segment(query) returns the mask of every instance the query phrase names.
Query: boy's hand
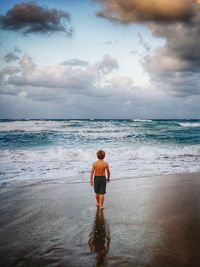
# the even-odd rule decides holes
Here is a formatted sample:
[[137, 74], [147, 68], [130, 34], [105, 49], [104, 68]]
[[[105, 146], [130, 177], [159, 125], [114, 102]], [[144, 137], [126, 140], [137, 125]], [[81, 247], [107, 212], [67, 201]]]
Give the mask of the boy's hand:
[[108, 184], [110, 181], [109, 177], [107, 180]]
[[90, 184], [92, 187], [93, 185], [93, 181], [91, 179]]

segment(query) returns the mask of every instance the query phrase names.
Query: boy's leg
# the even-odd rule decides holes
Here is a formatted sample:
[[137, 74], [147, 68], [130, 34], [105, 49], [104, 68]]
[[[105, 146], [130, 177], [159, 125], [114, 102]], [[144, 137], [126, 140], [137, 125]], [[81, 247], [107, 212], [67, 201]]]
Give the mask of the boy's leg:
[[99, 194], [96, 194], [96, 205], [99, 205]]
[[100, 194], [99, 197], [100, 209], [103, 208], [104, 200], [104, 194]]

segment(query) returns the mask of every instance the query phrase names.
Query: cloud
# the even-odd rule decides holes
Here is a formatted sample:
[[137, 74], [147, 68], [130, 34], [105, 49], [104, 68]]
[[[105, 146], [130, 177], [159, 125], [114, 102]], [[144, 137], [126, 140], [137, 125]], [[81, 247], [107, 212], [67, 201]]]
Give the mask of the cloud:
[[153, 55], [149, 55], [144, 58], [144, 67], [148, 72], [152, 81], [157, 88], [163, 88], [163, 90], [177, 96], [189, 96], [200, 95], [199, 79], [200, 65], [200, 40], [198, 37], [200, 34], [200, 13], [191, 18], [190, 22], [180, 22], [167, 25], [161, 25], [153, 23], [148, 26], [154, 36], [165, 38], [166, 41], [164, 46], [157, 49]]
[[113, 21], [124, 24], [129, 23], [141, 23], [150, 30], [153, 36], [157, 38], [162, 38], [166, 41], [163, 46], [156, 49], [153, 54], [152, 54], [148, 43], [144, 42], [143, 37], [139, 32], [139, 39], [140, 43], [145, 49], [147, 53], [143, 59], [143, 67], [148, 73], [151, 79], [150, 81], [156, 90], [178, 97], [184, 97], [188, 98], [200, 95], [199, 79], [200, 65], [200, 27], [200, 2], [195, 0], [179, 0], [175, 1], [169, 0], [126, 0], [122, 1], [118, 0], [113, 0], [109, 1], [103, 0], [99, 0], [101, 9], [98, 14], [98, 15], [110, 20]]
[[0, 71], [0, 86], [4, 85], [3, 84], [4, 79], [4, 75], [3, 71]]
[[4, 60], [9, 63], [10, 62], [15, 61], [19, 59], [20, 58], [13, 53], [14, 52], [10, 52], [8, 53], [4, 56]]
[[11, 75], [21, 72], [21, 69], [19, 67], [13, 66], [8, 66], [6, 67], [2, 70], [3, 74], [7, 75]]
[[101, 61], [96, 64], [96, 68], [97, 68], [99, 73], [107, 74], [115, 69], [119, 68], [117, 60], [113, 58], [112, 58], [108, 55], [104, 55], [102, 61]]
[[63, 32], [69, 36], [73, 35], [72, 34], [72, 27], [68, 25], [70, 21], [70, 17], [68, 13], [64, 11], [55, 9], [50, 9], [40, 6], [35, 2], [21, 2], [23, 3], [16, 4], [9, 10], [7, 12], [4, 16], [0, 16], [0, 28], [4, 30], [16, 31], [20, 31], [24, 34], [41, 33], [46, 33], [48, 34], [58, 32]]
[[46, 66], [37, 66], [29, 55], [24, 55], [21, 59], [18, 68], [22, 71], [18, 72], [18, 69], [4, 68], [0, 73], [0, 118], [7, 118], [88, 118], [92, 117], [99, 118], [129, 118], [144, 117], [153, 118], [185, 117], [189, 117], [199, 110], [199, 98], [196, 96], [194, 101], [188, 102], [184, 99], [174, 98], [152, 91], [151, 88], [145, 89], [136, 87], [132, 78], [120, 75], [118, 71], [119, 65], [115, 58], [105, 55], [97, 62], [83, 66], [58, 64]]
[[20, 62], [20, 66], [24, 74], [28, 73], [32, 73], [32, 72], [36, 66], [33, 62], [32, 58], [30, 56], [26, 55], [24, 55], [20, 61], [19, 64]]
[[169, 0], [122, 0], [124, 1], [119, 0], [96, 0], [99, 2], [101, 10], [96, 14], [100, 17], [103, 17], [112, 21], [124, 23], [155, 21], [171, 22], [174, 21], [183, 21], [187, 20], [191, 18], [194, 11], [193, 5], [195, 2], [195, 0], [177, 0], [175, 1]]
[[0, 100], [0, 118], [51, 118], [76, 118], [80, 119], [91, 118], [130, 118], [130, 119], [137, 118], [198, 118], [200, 110], [199, 103], [199, 99], [193, 102], [189, 102], [181, 98], [172, 99], [165, 96], [163, 97], [148, 96], [134, 92], [130, 98], [125, 94], [112, 94], [112, 96], [97, 97], [80, 94], [76, 94], [70, 95], [59, 91], [51, 90], [44, 88], [30, 88], [26, 97], [21, 92], [16, 95], [6, 94], [1, 95]]
[[76, 59], [69, 59], [71, 60], [67, 60], [61, 63], [63, 65], [80, 66], [85, 66], [89, 64], [89, 62], [84, 60]]
[[[117, 76], [113, 75], [114, 70], [118, 69], [118, 63], [116, 59], [112, 58], [108, 55], [104, 55], [101, 60], [93, 64], [89, 64], [88, 62], [77, 59], [66, 60], [68, 64], [63, 64], [63, 63], [42, 67], [38, 67], [30, 56], [24, 54], [19, 63], [19, 67], [11, 66], [3, 69], [2, 73], [3, 77], [3, 81], [1, 90], [1, 94], [14, 94], [14, 88], [16, 88], [16, 94], [20, 95], [24, 97], [42, 101], [66, 101], [67, 98], [76, 95], [80, 95], [99, 98], [110, 97], [116, 93], [122, 95], [125, 93], [125, 87], [129, 87], [130, 90], [134, 89], [133, 83], [132, 79], [121, 76]], [[120, 93], [120, 86], [122, 86], [122, 89]]]
[[136, 88], [133, 82], [132, 78], [118, 75], [116, 76], [114, 76], [111, 80], [111, 87], [114, 88], [115, 88], [115, 92], [119, 94], [122, 98], [131, 99], [134, 94], [135, 96]]

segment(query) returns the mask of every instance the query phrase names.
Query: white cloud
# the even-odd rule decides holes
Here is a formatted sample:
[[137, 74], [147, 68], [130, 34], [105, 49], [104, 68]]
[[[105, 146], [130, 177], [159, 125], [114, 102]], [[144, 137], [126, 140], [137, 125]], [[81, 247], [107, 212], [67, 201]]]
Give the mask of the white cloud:
[[20, 61], [20, 66], [23, 72], [28, 74], [29, 73], [33, 71], [36, 66], [33, 62], [31, 57], [27, 55], [24, 55]]
[[[24, 55], [19, 62], [19, 67], [8, 67], [3, 70], [4, 78], [4, 82], [1, 90], [1, 94], [19, 94], [23, 97], [33, 99], [37, 101], [58, 101], [62, 102], [74, 95], [81, 95], [93, 98], [102, 98], [117, 97], [121, 95], [130, 97], [130, 92], [132, 95], [132, 89], [134, 88], [132, 79], [114, 74], [114, 70], [117, 70], [119, 66], [117, 60], [105, 54], [101, 60], [93, 64], [82, 64], [83, 62], [77, 59], [67, 61], [74, 64], [58, 64], [47, 66], [38, 67], [33, 61], [31, 57], [27, 55]], [[7, 75], [6, 79], [5, 73]], [[21, 73], [17, 73], [21, 71]]]

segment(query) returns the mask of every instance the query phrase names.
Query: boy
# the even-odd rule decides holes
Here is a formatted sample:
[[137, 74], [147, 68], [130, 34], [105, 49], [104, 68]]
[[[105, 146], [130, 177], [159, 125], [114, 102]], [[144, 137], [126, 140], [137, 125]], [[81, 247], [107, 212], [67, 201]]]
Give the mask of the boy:
[[106, 192], [106, 181], [105, 172], [107, 172], [107, 182], [110, 182], [110, 172], [108, 163], [104, 161], [105, 156], [105, 152], [102, 150], [100, 150], [96, 153], [98, 160], [93, 164], [92, 169], [90, 175], [90, 183], [92, 187], [93, 185], [93, 177], [94, 179], [94, 190], [96, 194], [96, 205], [101, 209], [103, 209], [104, 199], [104, 195]]

